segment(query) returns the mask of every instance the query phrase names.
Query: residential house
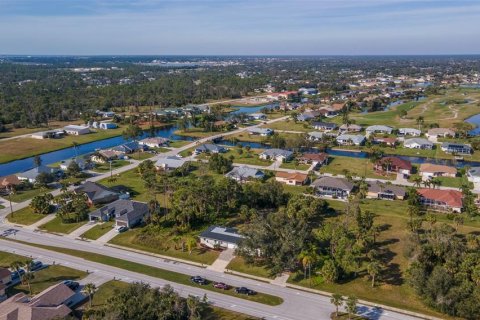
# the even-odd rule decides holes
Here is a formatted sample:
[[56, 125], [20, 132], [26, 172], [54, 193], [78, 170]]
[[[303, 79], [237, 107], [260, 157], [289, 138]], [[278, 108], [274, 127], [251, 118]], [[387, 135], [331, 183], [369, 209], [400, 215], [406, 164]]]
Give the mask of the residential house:
[[303, 87], [298, 90], [302, 95], [314, 95], [318, 93], [318, 90], [314, 88], [303, 88]]
[[338, 115], [339, 114], [339, 110], [337, 110], [331, 107], [323, 107], [318, 110], [320, 114], [321, 115], [328, 118], [332, 118]]
[[265, 114], [261, 113], [253, 113], [249, 115], [249, 118], [253, 120], [266, 120], [267, 118], [267, 116]]
[[365, 141], [365, 136], [361, 135], [345, 134], [340, 134], [336, 139], [337, 143], [340, 145], [354, 145], [358, 146], [362, 145]]
[[307, 182], [308, 178], [308, 176], [309, 175], [295, 172], [288, 172], [278, 171], [275, 176], [275, 180], [281, 183], [288, 185], [292, 185], [296, 186], [299, 185], [303, 185]]
[[428, 180], [435, 177], [456, 177], [457, 173], [457, 169], [455, 167], [445, 166], [447, 165], [442, 165], [427, 163], [422, 163], [419, 168], [419, 172], [423, 180]]
[[350, 195], [354, 187], [354, 184], [343, 178], [338, 178], [325, 176], [315, 180], [312, 184], [315, 190], [315, 194], [324, 197], [345, 199]]
[[424, 135], [431, 141], [436, 142], [438, 138], [455, 137], [455, 133], [453, 130], [446, 128], [433, 128], [429, 130], [428, 130], [426, 134]]
[[271, 160], [281, 161], [283, 162], [287, 161], [293, 158], [293, 152], [291, 151], [280, 149], [267, 149], [258, 155], [260, 159]]
[[59, 283], [49, 287], [40, 293], [31, 298], [23, 292], [14, 295], [0, 304], [0, 320], [40, 320], [63, 319], [69, 315], [72, 311], [68, 306], [73, 300], [75, 293], [63, 283]]
[[124, 154], [131, 154], [139, 151], [143, 151], [145, 150], [145, 146], [141, 145], [137, 142], [135, 141], [131, 141], [133, 142], [128, 142], [118, 146], [111, 148], [111, 150]]
[[389, 157], [384, 157], [376, 162], [374, 166], [375, 171], [382, 173], [397, 173], [401, 174], [405, 176], [410, 176], [412, 169], [412, 164], [408, 161], [397, 157], [387, 156]]
[[393, 137], [374, 137], [372, 141], [375, 144], [384, 145], [390, 147], [395, 147], [396, 143], [397, 143], [397, 139]]
[[367, 127], [365, 131], [366, 131], [366, 135], [369, 136], [369, 135], [378, 133], [385, 134], [390, 134], [393, 132], [393, 128], [383, 125], [373, 125], [368, 127]]
[[269, 128], [263, 128], [255, 127], [253, 128], [248, 128], [247, 131], [250, 135], [254, 135], [267, 136], [273, 135], [274, 132], [275, 131]]
[[186, 159], [176, 156], [167, 156], [165, 157], [160, 158], [156, 161], [155, 165], [158, 170], [168, 171], [177, 169], [182, 167], [187, 161]]
[[142, 145], [146, 146], [150, 148], [158, 148], [168, 146], [170, 141], [169, 140], [169, 139], [161, 137], [151, 137], [139, 141], [139, 144]]
[[106, 163], [110, 161], [112, 161], [118, 158], [121, 158], [125, 155], [121, 152], [118, 152], [113, 150], [100, 150], [90, 156], [91, 161], [97, 163]]
[[258, 169], [253, 168], [246, 166], [237, 166], [239, 167], [235, 167], [229, 172], [225, 175], [227, 177], [235, 180], [241, 182], [252, 180], [261, 179], [263, 179], [265, 176], [264, 172]]
[[368, 189], [366, 197], [371, 199], [392, 200], [403, 200], [406, 195], [406, 190], [404, 187], [391, 184], [384, 183], [379, 181], [367, 181]]
[[311, 141], [321, 141], [325, 135], [325, 133], [323, 132], [309, 132], [308, 135], [308, 139]]
[[196, 153], [194, 154], [207, 153], [223, 153], [227, 152], [227, 149], [224, 147], [214, 144], [210, 144], [206, 143], [208, 144], [203, 144], [195, 148], [194, 152]]
[[299, 163], [308, 164], [313, 164], [315, 168], [328, 164], [328, 161], [329, 157], [327, 153], [304, 153], [302, 156], [298, 157]]
[[80, 158], [73, 158], [65, 160], [60, 163], [60, 169], [64, 170], [64, 171], [68, 170], [68, 168], [72, 162], [73, 162], [77, 163], [79, 167], [82, 171], [88, 168], [89, 165], [86, 159], [82, 157], [78, 157]]
[[231, 228], [219, 226], [210, 226], [207, 230], [203, 231], [199, 236], [201, 244], [207, 247], [212, 248], [224, 248], [235, 249], [238, 247], [238, 243], [245, 237], [239, 234], [237, 228]]
[[67, 134], [72, 135], [82, 135], [90, 133], [90, 129], [88, 126], [72, 125], [67, 125], [69, 126], [65, 126], [63, 129]]
[[468, 181], [475, 183], [480, 183], [480, 167], [471, 167], [467, 172], [467, 177]]
[[412, 138], [410, 139], [406, 139], [403, 144], [404, 148], [415, 149], [423, 149], [430, 150], [434, 148], [434, 143], [426, 139], [420, 138]]
[[312, 125], [314, 129], [324, 131], [332, 131], [336, 129], [337, 127], [338, 126], [334, 123], [322, 122], [313, 122]]
[[123, 199], [119, 199], [101, 208], [96, 210], [89, 213], [89, 221], [108, 221], [112, 219], [115, 219], [116, 226], [124, 226], [130, 228], [135, 226], [143, 222], [150, 214], [148, 206], [146, 203], [135, 201]]
[[286, 91], [284, 92], [272, 93], [268, 95], [267, 96], [268, 99], [275, 100], [282, 100], [282, 99], [286, 100], [294, 96], [298, 95], [298, 92], [296, 91]]
[[3, 191], [8, 191], [22, 184], [22, 181], [15, 175], [7, 175], [9, 176], [0, 177], [0, 192]]
[[0, 267], [0, 302], [6, 299], [6, 293], [5, 291], [8, 285], [11, 283], [12, 279], [11, 272], [10, 270], [6, 268]]
[[118, 127], [117, 124], [110, 122], [101, 122], [98, 124], [98, 128], [100, 129], [107, 130], [112, 129], [116, 129]]
[[471, 146], [467, 144], [456, 143], [444, 142], [441, 146], [441, 150], [447, 153], [465, 154], [470, 155], [473, 151], [473, 150]]
[[35, 183], [37, 178], [39, 174], [43, 173], [55, 175], [60, 171], [57, 169], [42, 165], [34, 168], [21, 173], [17, 174], [17, 177], [21, 180], [27, 181], [31, 183]]
[[339, 132], [341, 133], [345, 133], [345, 132], [349, 133], [356, 132], [361, 132], [362, 128], [360, 125], [354, 124], [344, 124], [339, 127]]
[[84, 193], [87, 197], [89, 205], [95, 205], [108, 203], [116, 200], [119, 198], [119, 194], [111, 189], [100, 184], [95, 182], [87, 181], [73, 190], [78, 194]]
[[401, 136], [420, 136], [422, 132], [420, 130], [412, 128], [402, 128], [398, 129], [398, 135]]
[[307, 111], [297, 116], [297, 120], [300, 121], [307, 121], [313, 119], [317, 117], [321, 114], [319, 111]]
[[461, 192], [456, 190], [449, 190], [424, 188], [422, 189], [417, 189], [417, 191], [420, 196], [420, 200], [421, 204], [433, 210], [438, 211], [451, 211], [460, 213], [463, 207], [463, 196]]

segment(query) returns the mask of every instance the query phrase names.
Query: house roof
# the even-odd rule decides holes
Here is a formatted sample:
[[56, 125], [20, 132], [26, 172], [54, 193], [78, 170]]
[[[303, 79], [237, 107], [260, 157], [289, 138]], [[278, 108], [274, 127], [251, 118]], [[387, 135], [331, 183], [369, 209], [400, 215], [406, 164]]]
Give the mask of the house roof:
[[381, 137], [376, 137], [375, 136], [374, 141], [382, 143], [382, 142], [388, 144], [395, 144], [397, 140], [396, 138], [392, 137], [385, 137], [387, 138]]
[[91, 212], [89, 215], [95, 217], [101, 218], [107, 215], [114, 215], [116, 220], [123, 221], [131, 221], [143, 216], [148, 212], [148, 206], [146, 203], [123, 199], [119, 199], [101, 208]]
[[169, 141], [167, 138], [159, 137], [149, 137], [151, 138], [147, 138], [140, 141], [140, 143], [145, 144], [163, 144]]
[[425, 188], [421, 189], [417, 189], [417, 191], [422, 198], [431, 199], [437, 201], [446, 203], [449, 207], [462, 208], [463, 204], [462, 198], [463, 196], [461, 192], [456, 190], [448, 190], [436, 189]]
[[309, 177], [307, 176], [309, 175], [295, 172], [290, 173], [290, 172], [277, 171], [279, 172], [276, 172], [276, 177], [288, 180], [293, 180], [299, 182], [303, 182]]
[[88, 126], [72, 125], [68, 125], [64, 127], [64, 130], [69, 131], [81, 131], [86, 129], [90, 129], [89, 128]]
[[200, 237], [205, 238], [221, 241], [231, 243], [237, 244], [244, 236], [238, 234], [238, 230], [235, 228], [230, 228], [218, 226], [210, 226], [207, 230], [203, 231], [200, 235]]
[[47, 166], [42, 165], [38, 167], [36, 167], [34, 168], [24, 172], [17, 174], [18, 177], [22, 178], [35, 180], [37, 176], [41, 173], [54, 173], [56, 170], [52, 168]]
[[340, 135], [335, 139], [338, 141], [346, 141], [350, 140], [354, 143], [357, 144], [362, 143], [365, 139], [366, 138], [362, 135], [343, 134], [341, 135]]
[[204, 152], [221, 152], [225, 150], [225, 148], [221, 146], [215, 145], [217, 144], [213, 144], [205, 143], [207, 144], [203, 144], [195, 148], [195, 151]]
[[86, 182], [73, 190], [77, 193], [85, 193], [89, 199], [93, 202], [112, 196], [118, 195], [118, 193], [109, 188], [97, 183], [89, 181], [86, 181]]
[[265, 150], [260, 154], [265, 155], [271, 157], [283, 156], [284, 157], [290, 157], [294, 153], [291, 151], [281, 149], [277, 149], [273, 148], [274, 149], [267, 149]]
[[240, 167], [235, 167], [229, 172], [225, 175], [228, 177], [243, 179], [250, 178], [260, 178], [264, 176], [264, 174], [261, 170], [253, 168], [246, 166], [238, 166]]
[[0, 279], [2, 279], [11, 275], [11, 271], [10, 270], [6, 268], [0, 267]]
[[21, 184], [21, 182], [16, 175], [10, 175], [8, 176], [0, 177], [0, 187], [7, 187], [13, 185], [17, 185]]
[[340, 129], [343, 130], [357, 130], [359, 131], [363, 128], [359, 125], [355, 124], [351, 124], [347, 125], [348, 124], [344, 124], [340, 126]]
[[391, 127], [383, 125], [373, 125], [366, 128], [367, 133], [368, 132], [383, 131], [387, 132], [391, 132], [393, 129]]
[[411, 145], [415, 144], [422, 145], [428, 145], [433, 146], [433, 143], [430, 141], [426, 139], [422, 138], [410, 138], [412, 139], [408, 139], [404, 140], [404, 145]]
[[399, 168], [399, 169], [412, 170], [412, 166], [411, 162], [397, 157], [392, 157], [388, 156], [390, 157], [384, 157], [376, 162], [379, 165], [383, 164], [387, 162], [390, 162], [392, 166]]
[[387, 184], [379, 181], [370, 181], [372, 182], [367, 182], [368, 186], [368, 190], [369, 192], [378, 193], [392, 193], [400, 197], [404, 197], [406, 193], [406, 189], [403, 187], [391, 184]]
[[299, 157], [299, 159], [307, 161], [316, 161], [323, 162], [328, 159], [328, 154], [326, 153], [306, 153]]
[[324, 127], [332, 129], [334, 129], [338, 126], [334, 123], [324, 122], [313, 122], [312, 125], [314, 127]]
[[315, 138], [319, 138], [319, 139], [323, 137], [326, 134], [323, 132], [309, 132], [308, 135]]
[[47, 307], [52, 306], [57, 306], [61, 304], [73, 296], [75, 292], [69, 288], [69, 287], [62, 283], [58, 283], [49, 287], [34, 297], [30, 300], [30, 304], [33, 306]]
[[467, 144], [458, 143], [444, 142], [443, 142], [441, 146], [441, 148], [448, 148], [452, 147], [459, 148], [459, 147], [464, 148], [471, 148], [471, 146]]
[[473, 177], [480, 177], [480, 167], [471, 167], [469, 171], [468, 169], [468, 174]]
[[432, 136], [438, 135], [442, 135], [446, 134], [450, 135], [454, 135], [456, 133], [452, 130], [447, 128], [431, 128], [433, 129], [429, 129], [427, 133], [429, 135], [434, 135]]
[[273, 132], [273, 130], [269, 128], [260, 128], [257, 127], [253, 128], [248, 128], [247, 131], [251, 133], [265, 134], [269, 134]]
[[421, 134], [421, 130], [420, 130], [413, 128], [400, 128], [397, 130], [401, 133], [402, 133], [406, 134], [411, 133], [419, 135]]
[[341, 189], [351, 191], [353, 188], [354, 184], [343, 178], [337, 178], [325, 176], [315, 180], [312, 184], [315, 187], [327, 187]]
[[188, 161], [184, 159], [176, 156], [168, 156], [166, 157], [160, 158], [156, 161], [155, 165], [158, 167], [162, 166], [166, 166], [166, 167], [175, 169], [181, 167]]
[[422, 165], [421, 163], [419, 170], [420, 172], [435, 173], [443, 173], [454, 174], [454, 176], [457, 172], [457, 169], [453, 167], [442, 165], [427, 163], [423, 163]]

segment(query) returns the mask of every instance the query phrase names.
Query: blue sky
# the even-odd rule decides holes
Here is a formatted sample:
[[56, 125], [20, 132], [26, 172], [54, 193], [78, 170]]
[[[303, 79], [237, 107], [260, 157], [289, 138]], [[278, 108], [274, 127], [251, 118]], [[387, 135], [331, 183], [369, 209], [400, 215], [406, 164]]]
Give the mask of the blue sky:
[[196, 0], [0, 0], [0, 54], [192, 54], [232, 54], [237, 55], [260, 54], [293, 55], [370, 54], [457, 54], [480, 53], [480, 1], [410, 0]]

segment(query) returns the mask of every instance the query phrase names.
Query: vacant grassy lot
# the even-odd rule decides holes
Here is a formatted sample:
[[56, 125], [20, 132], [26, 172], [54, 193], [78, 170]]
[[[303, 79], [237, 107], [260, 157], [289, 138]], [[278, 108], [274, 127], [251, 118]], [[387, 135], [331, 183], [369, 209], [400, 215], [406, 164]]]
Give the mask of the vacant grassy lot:
[[252, 275], [267, 278], [274, 279], [276, 275], [271, 275], [269, 271], [265, 267], [261, 266], [252, 265], [246, 264], [243, 258], [241, 257], [235, 257], [228, 265], [226, 269], [234, 271]]
[[173, 134], [180, 136], [198, 138], [203, 138], [219, 134], [223, 133], [219, 131], [204, 131], [204, 128], [190, 128], [186, 131], [180, 130], [176, 130]]
[[373, 163], [369, 159], [361, 158], [356, 158], [336, 156], [332, 156], [328, 165], [324, 166], [320, 169], [320, 172], [325, 173], [330, 173], [336, 175], [344, 175], [344, 170], [348, 170], [349, 173], [354, 176], [371, 178], [386, 179], [392, 180], [396, 177], [393, 175], [385, 176], [376, 174], [373, 168]]
[[[70, 255], [82, 258], [86, 260], [95, 262], [147, 275], [190, 286], [198, 286], [191, 282], [189, 276], [175, 272], [161, 269], [138, 263], [84, 251], [70, 249], [59, 247], [42, 245], [28, 242], [16, 241], [23, 243], [45, 249]], [[232, 289], [228, 290], [215, 289], [214, 287], [210, 285], [202, 286], [198, 285], [199, 288], [206, 290], [237, 297], [238, 298], [244, 299], [273, 306], [283, 303], [283, 299], [279, 297], [259, 292], [256, 295], [250, 296], [236, 294]]]
[[[351, 113], [350, 118], [360, 125], [365, 126], [380, 124], [395, 127], [403, 126], [405, 122], [405, 124], [415, 123], [415, 120], [407, 121], [400, 123], [401, 116], [400, 116], [403, 111], [407, 111], [411, 110], [420, 104], [426, 102], [425, 101], [421, 102], [410, 102], [396, 106], [391, 108], [387, 111], [380, 111], [363, 114], [364, 113]], [[341, 120], [340, 117], [336, 117], [335, 120]]]
[[182, 147], [192, 142], [190, 141], [178, 140], [174, 140], [169, 143], [169, 147], [176, 148]]
[[90, 142], [109, 138], [121, 135], [123, 130], [121, 127], [113, 130], [103, 130], [80, 136], [69, 136], [59, 139], [43, 139], [43, 140], [28, 138], [20, 138], [4, 141], [0, 140], [0, 150], [7, 150], [9, 151], [0, 153], [0, 163], [2, 163], [24, 158], [70, 147], [72, 146], [73, 142], [80, 144], [82, 144]]
[[33, 189], [23, 190], [19, 190], [15, 192], [15, 193], [11, 195], [11, 201], [14, 202], [22, 202], [31, 199], [36, 196], [44, 193], [49, 192], [49, 189], [43, 188], [35, 188]]
[[142, 234], [142, 228], [134, 228], [118, 235], [111, 240], [110, 243], [126, 247], [145, 251], [172, 257], [210, 265], [218, 258], [219, 252], [203, 248], [199, 246], [193, 250], [191, 255], [187, 250], [183, 251], [181, 245], [181, 240], [169, 234], [167, 229], [157, 233], [153, 237], [150, 233], [147, 241], [138, 236]]
[[251, 149], [248, 151], [243, 148], [241, 150], [241, 155], [239, 152], [240, 149], [236, 148], [232, 148], [227, 152], [223, 155], [227, 158], [233, 155], [233, 162], [235, 163], [255, 165], [262, 166], [270, 166], [273, 162], [269, 160], [264, 160], [259, 158], [257, 155], [263, 152], [263, 149]]
[[13, 212], [13, 215], [11, 214], [8, 215], [7, 218], [9, 222], [19, 224], [26, 225], [30, 225], [40, 220], [45, 217], [45, 215], [39, 214], [34, 213], [32, 209], [30, 207], [26, 207], [24, 208]]
[[63, 223], [59, 217], [55, 217], [54, 219], [40, 226], [39, 229], [41, 229], [48, 232], [57, 233], [68, 234], [72, 232], [81, 226], [86, 223], [86, 221], [82, 221], [77, 223]]
[[290, 119], [285, 119], [287, 120], [283, 120], [272, 123], [266, 124], [261, 127], [268, 128], [275, 130], [295, 131], [304, 132], [309, 132], [313, 131], [312, 127], [307, 123], [309, 122], [296, 122]]
[[7, 252], [1, 251], [0, 252], [0, 267], [7, 268], [9, 268], [12, 263], [16, 261], [24, 262], [28, 261], [28, 258], [23, 256]]
[[100, 223], [96, 225], [81, 235], [81, 237], [87, 238], [88, 239], [95, 240], [99, 238], [105, 234], [109, 231], [112, 230], [114, 224], [113, 220], [108, 222]]
[[128, 191], [133, 199], [140, 201], [148, 201], [149, 196], [143, 182], [138, 174], [136, 169], [132, 169], [124, 172], [120, 174], [114, 176], [115, 180], [111, 181], [107, 178], [100, 180], [99, 183], [112, 188], [116, 190]]
[[306, 164], [297, 164], [296, 166], [295, 162], [291, 161], [292, 162], [286, 162], [281, 164], [280, 167], [281, 168], [297, 170], [303, 170], [303, 171], [308, 169], [309, 167], [310, 169], [310, 165]]

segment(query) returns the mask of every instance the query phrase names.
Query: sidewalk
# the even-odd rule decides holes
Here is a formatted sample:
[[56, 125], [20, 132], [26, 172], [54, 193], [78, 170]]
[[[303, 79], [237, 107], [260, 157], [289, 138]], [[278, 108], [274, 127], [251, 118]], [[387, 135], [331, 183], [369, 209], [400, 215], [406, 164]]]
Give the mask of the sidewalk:
[[38, 228], [38, 227], [52, 220], [57, 216], [53, 213], [48, 215], [36, 222], [30, 225], [26, 226], [23, 227], [27, 229], [34, 230]]
[[97, 224], [94, 222], [89, 222], [85, 224], [76, 229], [69, 234], [68, 234], [65, 236], [74, 239], [78, 238], [79, 237], [84, 233], [95, 226]]

